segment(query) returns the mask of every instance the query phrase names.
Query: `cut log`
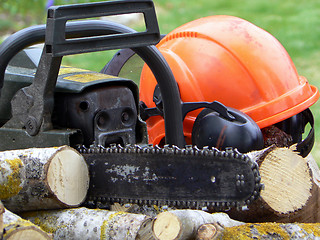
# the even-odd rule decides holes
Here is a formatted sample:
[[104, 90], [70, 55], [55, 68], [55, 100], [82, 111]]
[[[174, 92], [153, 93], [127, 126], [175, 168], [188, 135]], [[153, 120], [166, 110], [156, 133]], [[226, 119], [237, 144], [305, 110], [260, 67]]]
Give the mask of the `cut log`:
[[58, 210], [45, 211], [27, 212], [21, 214], [22, 217], [38, 225], [45, 231], [53, 234], [54, 239], [111, 239], [115, 240], [130, 239], [136, 239], [136, 238], [141, 227], [144, 228], [146, 223], [150, 222], [150, 217], [140, 214], [135, 214], [96, 209], [90, 209], [82, 207], [81, 208]]
[[210, 240], [215, 239], [219, 236], [221, 236], [221, 234], [224, 228], [219, 225], [215, 223], [206, 223], [208, 224], [204, 224], [198, 228], [196, 238], [196, 240]]
[[153, 240], [155, 239], [153, 234], [152, 227], [153, 222], [153, 218], [149, 217], [151, 218], [146, 219], [141, 226], [137, 233], [136, 240]]
[[311, 167], [311, 164], [316, 165], [313, 159], [309, 160], [303, 158], [295, 152], [287, 148], [273, 148], [269, 153], [260, 155], [253, 152], [254, 159], [258, 161], [261, 180], [264, 187], [258, 200], [254, 202], [243, 211], [232, 210], [228, 212], [231, 218], [246, 222], [309, 222], [320, 222], [319, 205], [320, 207], [319, 185], [315, 183], [313, 176], [319, 174], [319, 170], [316, 166]]
[[51, 239], [51, 236], [29, 221], [27, 221], [16, 215], [8, 210], [5, 210], [3, 217], [4, 228], [3, 235], [3, 239], [6, 240], [46, 240]]
[[268, 223], [250, 223], [239, 226], [232, 227], [228, 228], [224, 228], [220, 233], [216, 235], [212, 238], [204, 238], [201, 240], [217, 240], [215, 239], [224, 240], [252, 239], [272, 239], [276, 240], [291, 239], [306, 239], [311, 240], [320, 238], [320, 223], [274, 223], [266, 222]]
[[1, 201], [0, 202], [0, 239], [2, 239], [4, 227], [3, 224], [3, 215], [5, 211], [4, 207]]
[[85, 199], [89, 185], [89, 174], [87, 165], [83, 157], [75, 150], [67, 146], [63, 146], [56, 148], [37, 148], [21, 150], [16, 150], [0, 152], [0, 196], [6, 208], [14, 212], [26, 211], [44, 209], [52, 209], [64, 207], [75, 207], [80, 205]]
[[230, 219], [226, 213], [220, 213], [210, 214], [206, 212], [198, 210], [176, 210], [172, 211], [164, 212], [158, 215], [154, 221], [153, 226], [153, 234], [157, 239], [162, 240], [194, 239], [197, 233], [198, 228], [202, 225], [208, 223], [216, 223], [225, 227], [229, 227], [238, 225], [243, 223]]

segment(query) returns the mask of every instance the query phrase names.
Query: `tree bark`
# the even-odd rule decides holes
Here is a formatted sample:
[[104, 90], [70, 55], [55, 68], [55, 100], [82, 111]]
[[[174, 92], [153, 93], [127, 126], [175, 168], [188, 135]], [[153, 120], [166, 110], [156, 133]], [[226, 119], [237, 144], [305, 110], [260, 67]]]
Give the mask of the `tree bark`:
[[136, 240], [153, 240], [155, 239], [152, 231], [153, 218], [149, 217], [151, 218], [147, 218], [143, 223], [137, 233]]
[[82, 239], [108, 239], [113, 240], [117, 239], [121, 240], [126, 239], [136, 239], [140, 229], [151, 219], [147, 215], [135, 214], [96, 209], [90, 209], [82, 207], [82, 208], [67, 209], [61, 210], [42, 211], [21, 213], [23, 217], [40, 226], [45, 231], [53, 234], [54, 239], [73, 239], [77, 240]]
[[2, 240], [4, 227], [3, 222], [3, 214], [5, 211], [4, 207], [1, 201], [0, 202], [0, 240], [1, 238]]
[[251, 153], [257, 161], [259, 165], [259, 169], [261, 177], [261, 181], [264, 185], [264, 188], [261, 192], [259, 199], [254, 202], [242, 211], [238, 211], [234, 209], [228, 212], [231, 218], [246, 222], [282, 222], [286, 223], [295, 222], [302, 222], [311, 223], [320, 221], [319, 205], [320, 203], [319, 186], [315, 181], [315, 175], [319, 174], [319, 169], [312, 158], [303, 158], [295, 152], [287, 148], [274, 148], [266, 154], [259, 155], [259, 152], [255, 153]]
[[0, 152], [0, 196], [6, 208], [14, 212], [26, 211], [44, 209], [52, 209], [64, 207], [72, 207], [79, 206], [85, 199], [89, 185], [89, 174], [87, 165], [83, 157], [75, 150], [67, 146], [63, 146], [56, 148], [37, 148], [21, 150], [17, 150]]
[[45, 232], [41, 230], [38, 226], [35, 225], [30, 222], [23, 219], [11, 212], [7, 210], [3, 213], [3, 221], [4, 225], [3, 236], [3, 240], [46, 240], [51, 239], [51, 236]]
[[203, 240], [233, 240], [244, 239], [242, 240], [251, 239], [271, 239], [275, 240], [292, 239], [306, 239], [311, 240], [320, 238], [320, 223], [274, 223], [268, 222], [266, 223], [248, 223], [243, 225], [221, 229], [220, 233], [211, 238], [200, 238]]
[[153, 226], [153, 234], [157, 239], [162, 240], [194, 239], [197, 233], [198, 228], [202, 225], [208, 223], [216, 223], [222, 226], [226, 227], [235, 226], [243, 223], [236, 221], [229, 218], [227, 214], [221, 213], [210, 214], [206, 212], [198, 210], [175, 210], [171, 211], [165, 212], [159, 214], [154, 221]]

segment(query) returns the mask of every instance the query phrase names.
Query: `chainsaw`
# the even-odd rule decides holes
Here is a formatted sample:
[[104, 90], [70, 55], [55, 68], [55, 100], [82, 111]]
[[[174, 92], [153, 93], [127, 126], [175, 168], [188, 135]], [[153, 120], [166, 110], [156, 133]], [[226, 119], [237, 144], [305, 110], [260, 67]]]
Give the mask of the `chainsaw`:
[[[169, 65], [155, 46], [161, 37], [152, 0], [139, 1], [114, 1], [49, 7], [46, 25], [33, 26], [22, 30], [8, 37], [0, 46], [0, 85], [1, 89], [0, 108], [0, 150], [4, 150], [67, 145], [74, 147], [83, 155], [89, 167], [90, 177], [90, 186], [86, 202], [90, 206], [107, 205], [115, 202], [126, 203], [169, 205], [179, 208], [227, 208], [247, 205], [259, 197], [261, 186], [258, 166], [249, 156], [231, 148], [220, 150], [214, 148], [191, 146], [185, 144], [183, 132], [183, 118], [187, 112], [201, 108], [209, 108], [227, 118], [234, 119], [233, 115], [222, 103], [196, 103], [191, 106], [181, 102], [178, 87]], [[119, 76], [119, 72], [133, 55], [137, 55], [149, 66], [157, 80], [163, 103], [161, 114], [165, 121], [165, 145], [161, 147], [149, 145], [146, 124], [140, 114], [138, 86], [134, 81]], [[60, 65], [64, 56], [112, 49], [131, 49], [130, 51], [118, 52], [101, 73]], [[98, 20], [78, 20], [83, 19], [133, 13], [143, 13], [146, 31], [138, 32], [118, 23]], [[28, 46], [44, 42], [43, 49]], [[152, 115], [152, 109], [147, 113]]]

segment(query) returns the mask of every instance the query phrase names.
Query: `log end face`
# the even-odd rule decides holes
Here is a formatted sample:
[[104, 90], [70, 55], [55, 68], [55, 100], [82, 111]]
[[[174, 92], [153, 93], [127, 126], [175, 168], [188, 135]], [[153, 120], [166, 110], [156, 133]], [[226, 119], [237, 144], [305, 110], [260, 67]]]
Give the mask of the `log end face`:
[[181, 230], [181, 224], [178, 217], [171, 213], [165, 212], [163, 212], [158, 215], [153, 224], [153, 232], [156, 238], [160, 240], [170, 240], [179, 239], [179, 235]]
[[262, 178], [262, 182], [265, 186], [261, 193], [261, 197], [268, 205], [272, 209], [279, 214], [286, 214], [301, 209], [306, 203], [311, 196], [312, 182], [311, 173], [306, 161], [299, 155], [286, 148], [277, 148], [267, 155], [260, 167], [260, 173]]
[[52, 159], [48, 168], [47, 177], [47, 181], [50, 189], [60, 202], [69, 206], [77, 206], [81, 204], [85, 199], [89, 186], [89, 173], [87, 165], [84, 159], [78, 152], [73, 149], [69, 147], [64, 147], [58, 151]]
[[29, 226], [31, 227], [19, 228], [18, 228], [13, 231], [9, 233], [4, 235], [4, 239], [11, 240], [16, 240], [20, 239], [29, 240], [47, 240], [52, 239], [49, 235], [39, 229], [35, 227], [33, 227]]
[[204, 224], [198, 228], [197, 233], [197, 240], [201, 240], [214, 239], [215, 236], [216, 238], [217, 233], [217, 229], [215, 225], [213, 224]]

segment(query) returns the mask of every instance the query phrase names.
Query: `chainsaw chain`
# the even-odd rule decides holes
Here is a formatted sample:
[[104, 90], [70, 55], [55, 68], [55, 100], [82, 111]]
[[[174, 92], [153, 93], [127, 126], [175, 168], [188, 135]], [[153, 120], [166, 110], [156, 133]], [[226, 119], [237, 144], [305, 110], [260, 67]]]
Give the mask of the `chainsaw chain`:
[[[185, 148], [181, 148], [174, 146], [171, 147], [167, 145], [163, 147], [148, 145], [130, 145], [124, 146], [113, 144], [109, 147], [97, 146], [90, 146], [90, 149], [83, 146], [78, 147], [77, 150], [82, 154], [94, 154], [115, 153], [138, 154], [167, 154], [196, 156], [219, 157], [226, 160], [235, 159], [243, 161], [251, 167], [254, 177], [254, 189], [253, 194], [244, 201], [223, 202], [205, 201], [200, 200], [194, 201], [168, 200], [164, 201], [160, 200], [152, 199], [147, 200], [143, 199], [128, 199], [118, 198], [100, 197], [92, 196], [87, 199], [86, 204], [91, 207], [108, 208], [110, 204], [117, 203], [124, 204], [128, 203], [132, 204], [154, 206], [152, 205], [161, 206], [169, 206], [178, 208], [199, 209], [213, 208], [216, 209], [227, 209], [231, 207], [242, 207], [248, 205], [259, 197], [260, 192], [263, 186], [259, 172], [258, 164], [251, 159], [247, 154], [240, 153], [237, 149], [229, 148], [223, 151], [213, 148], [204, 147], [203, 149], [200, 149], [196, 146], [187, 145]], [[244, 185], [243, 176], [240, 174], [235, 177], [237, 178], [236, 185], [240, 190]]]

